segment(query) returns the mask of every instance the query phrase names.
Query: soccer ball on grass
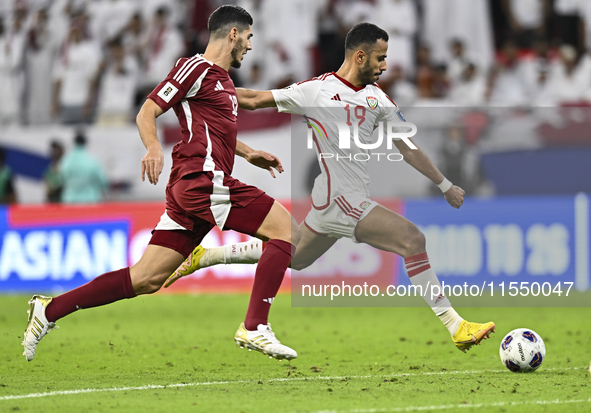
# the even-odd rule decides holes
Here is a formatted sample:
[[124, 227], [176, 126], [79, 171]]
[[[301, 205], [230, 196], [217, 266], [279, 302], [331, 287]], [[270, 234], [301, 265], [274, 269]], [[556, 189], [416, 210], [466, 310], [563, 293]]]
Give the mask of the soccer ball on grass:
[[511, 372], [522, 373], [532, 372], [538, 369], [542, 363], [545, 357], [545, 346], [543, 340], [537, 333], [530, 329], [524, 328], [520, 328], [512, 331], [505, 336], [500, 345], [500, 357], [502, 362]]

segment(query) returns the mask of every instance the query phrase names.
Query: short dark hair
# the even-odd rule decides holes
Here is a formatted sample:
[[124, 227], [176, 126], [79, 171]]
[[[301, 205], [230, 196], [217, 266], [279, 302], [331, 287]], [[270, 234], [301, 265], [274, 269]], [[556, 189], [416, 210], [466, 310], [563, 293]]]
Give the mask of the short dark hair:
[[232, 27], [236, 27], [241, 32], [247, 29], [253, 24], [253, 18], [244, 8], [234, 5], [222, 5], [210, 15], [208, 22], [208, 26], [210, 37], [215, 38], [224, 37]]
[[352, 28], [348, 33], [345, 40], [345, 50], [346, 52], [362, 48], [366, 45], [374, 45], [379, 40], [383, 40], [388, 43], [389, 37], [386, 31], [371, 23], [359, 23]]
[[74, 141], [75, 145], [80, 146], [85, 146], [87, 143], [87, 139], [85, 135], [81, 132], [77, 132], [76, 137], [75, 135]]

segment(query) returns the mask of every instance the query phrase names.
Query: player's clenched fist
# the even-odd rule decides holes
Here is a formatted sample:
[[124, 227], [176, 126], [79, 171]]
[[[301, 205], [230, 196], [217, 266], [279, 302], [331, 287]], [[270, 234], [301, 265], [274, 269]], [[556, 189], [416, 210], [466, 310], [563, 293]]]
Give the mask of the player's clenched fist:
[[145, 174], [148, 178], [148, 181], [152, 184], [156, 185], [158, 181], [158, 178], [162, 171], [163, 167], [164, 159], [162, 151], [160, 146], [152, 146], [148, 148], [148, 151], [142, 160], [141, 171], [141, 175], [142, 181], [145, 181]]
[[455, 208], [459, 209], [463, 203], [465, 191], [461, 188], [457, 186], [453, 185], [448, 191], [444, 193], [445, 198], [450, 205]]

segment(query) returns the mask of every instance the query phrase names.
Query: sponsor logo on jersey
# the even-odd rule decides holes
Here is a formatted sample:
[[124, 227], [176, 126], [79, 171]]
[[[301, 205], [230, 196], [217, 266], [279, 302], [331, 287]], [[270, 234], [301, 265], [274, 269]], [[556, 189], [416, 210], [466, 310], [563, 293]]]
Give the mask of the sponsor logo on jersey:
[[178, 88], [173, 85], [169, 82], [167, 82], [160, 90], [157, 94], [157, 96], [158, 96], [167, 103], [169, 103], [171, 99], [175, 96], [178, 91]]
[[378, 106], [378, 100], [377, 98], [372, 96], [367, 96], [369, 97], [366, 97], [367, 102], [370, 108], [373, 110]]
[[341, 99], [339, 95], [340, 94], [337, 94], [330, 99], [336, 101], [341, 101]]
[[220, 81], [218, 80], [216, 85], [214, 89], [217, 91], [219, 91], [224, 90], [224, 89]]
[[366, 210], [371, 204], [371, 203], [367, 201], [363, 201], [359, 206], [361, 209]]

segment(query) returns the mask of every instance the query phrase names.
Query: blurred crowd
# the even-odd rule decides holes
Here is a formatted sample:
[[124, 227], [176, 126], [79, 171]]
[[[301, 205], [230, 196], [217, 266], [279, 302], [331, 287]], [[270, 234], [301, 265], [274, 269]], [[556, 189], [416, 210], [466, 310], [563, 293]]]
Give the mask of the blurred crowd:
[[[260, 89], [280, 87], [329, 71], [338, 70], [343, 57], [344, 36], [352, 26], [363, 21], [373, 22], [384, 28], [390, 35], [387, 72], [380, 79], [381, 84], [401, 105], [518, 106], [550, 106], [591, 102], [591, 58], [588, 52], [591, 36], [591, 2], [582, 0], [235, 0], [254, 16], [253, 50], [248, 53], [241, 70], [231, 73], [237, 84]], [[148, 92], [165, 77], [179, 57], [203, 52], [207, 41], [207, 19], [212, 10], [229, 0], [0, 0], [0, 81], [4, 85], [0, 103], [0, 124], [93, 123], [108, 125], [130, 123]]]

